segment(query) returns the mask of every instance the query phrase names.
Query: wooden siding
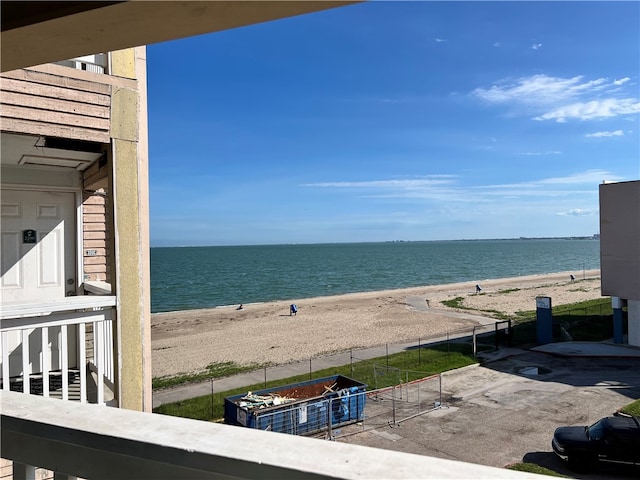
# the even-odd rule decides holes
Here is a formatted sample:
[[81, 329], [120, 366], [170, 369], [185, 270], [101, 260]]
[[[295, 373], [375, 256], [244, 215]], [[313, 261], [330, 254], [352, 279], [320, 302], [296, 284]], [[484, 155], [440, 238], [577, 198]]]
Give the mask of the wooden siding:
[[[111, 95], [111, 85], [97, 81], [104, 76], [96, 74], [96, 81], [68, 77], [34, 70], [24, 69], [5, 73], [0, 76], [0, 119], [2, 123], [2, 130], [6, 132], [49, 136], [104, 143], [109, 143], [110, 137]], [[70, 73], [74, 73], [74, 69], [68, 69]]]
[[102, 189], [92, 193], [85, 191], [83, 202], [83, 267], [84, 281], [98, 281], [111, 282], [111, 272], [109, 258], [113, 251], [110, 247], [109, 236], [109, 212], [106, 195]]

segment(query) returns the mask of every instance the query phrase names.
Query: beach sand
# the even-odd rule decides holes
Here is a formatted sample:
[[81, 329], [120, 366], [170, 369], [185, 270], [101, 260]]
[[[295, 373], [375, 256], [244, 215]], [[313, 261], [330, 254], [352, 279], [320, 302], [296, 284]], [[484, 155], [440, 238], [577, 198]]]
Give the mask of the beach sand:
[[[152, 314], [152, 349], [153, 377], [159, 377], [203, 371], [209, 364], [229, 361], [241, 365], [264, 364], [283, 364], [329, 353], [378, 345], [423, 340], [479, 324], [478, 317], [491, 315], [472, 310], [456, 310], [441, 304], [443, 300], [464, 297], [464, 307], [480, 310], [495, 310], [509, 315], [519, 311], [535, 311], [535, 296], [550, 296], [553, 306], [600, 298], [599, 270], [568, 272], [440, 285], [253, 304], [245, 304], [241, 311], [235, 306]], [[289, 306], [292, 302], [298, 305], [298, 315], [289, 316]], [[475, 295], [475, 284], [481, 285], [483, 294]], [[576, 277], [574, 283], [569, 279], [572, 272]]]

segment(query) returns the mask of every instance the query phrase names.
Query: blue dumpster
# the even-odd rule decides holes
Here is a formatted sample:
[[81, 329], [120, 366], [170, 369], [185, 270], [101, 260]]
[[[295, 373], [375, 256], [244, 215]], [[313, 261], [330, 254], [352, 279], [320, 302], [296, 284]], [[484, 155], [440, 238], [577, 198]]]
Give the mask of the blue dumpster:
[[366, 384], [362, 383], [341, 375], [333, 376], [226, 397], [224, 405], [224, 419], [226, 424], [299, 435], [316, 433], [327, 429], [356, 422], [363, 419], [366, 400]]

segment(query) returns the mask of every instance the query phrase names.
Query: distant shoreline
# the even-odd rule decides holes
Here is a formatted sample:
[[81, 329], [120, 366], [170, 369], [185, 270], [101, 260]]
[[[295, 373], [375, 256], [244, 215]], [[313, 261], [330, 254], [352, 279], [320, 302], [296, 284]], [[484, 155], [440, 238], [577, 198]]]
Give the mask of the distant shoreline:
[[[230, 306], [152, 314], [152, 361], [154, 378], [201, 371], [212, 363], [233, 362], [242, 365], [283, 364], [333, 352], [428, 338], [476, 325], [484, 310], [499, 311], [509, 315], [518, 311], [535, 310], [535, 296], [551, 296], [553, 306], [600, 298], [599, 270], [586, 270], [582, 276], [573, 271], [496, 279], [479, 279], [458, 283], [365, 292], [282, 301], [247, 304], [240, 311]], [[466, 308], [464, 316], [440, 302], [462, 296]], [[289, 316], [289, 303], [297, 303], [298, 315]], [[482, 295], [475, 295], [475, 283], [482, 285]], [[574, 283], [569, 279], [572, 273], [577, 277]], [[485, 313], [488, 322], [494, 321]]]
[[158, 245], [152, 246], [149, 248], [207, 248], [212, 247], [219, 248], [231, 247], [229, 248], [242, 247], [286, 246], [293, 245], [334, 245], [357, 244], [382, 243], [418, 243], [441, 242], [456, 242], [503, 241], [526, 240], [599, 240], [599, 234], [595, 234], [590, 236], [572, 236], [550, 237], [524, 237], [502, 238], [455, 239], [441, 240], [389, 240], [373, 241], [351, 242], [332, 242], [310, 243], [285, 243], [263, 244], [217, 245]]

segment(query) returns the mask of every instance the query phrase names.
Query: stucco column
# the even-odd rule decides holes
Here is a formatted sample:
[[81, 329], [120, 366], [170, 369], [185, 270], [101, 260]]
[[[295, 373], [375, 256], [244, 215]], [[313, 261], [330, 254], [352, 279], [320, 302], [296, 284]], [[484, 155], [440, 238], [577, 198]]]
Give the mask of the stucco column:
[[152, 406], [151, 373], [149, 247], [148, 168], [146, 85], [146, 51], [144, 47], [112, 52], [111, 74], [138, 80], [136, 89], [114, 86], [112, 91], [111, 120], [112, 153], [111, 190], [113, 197], [115, 258], [115, 285], [118, 298], [117, 315], [117, 339], [118, 391], [119, 407], [128, 409], [150, 411]]

